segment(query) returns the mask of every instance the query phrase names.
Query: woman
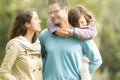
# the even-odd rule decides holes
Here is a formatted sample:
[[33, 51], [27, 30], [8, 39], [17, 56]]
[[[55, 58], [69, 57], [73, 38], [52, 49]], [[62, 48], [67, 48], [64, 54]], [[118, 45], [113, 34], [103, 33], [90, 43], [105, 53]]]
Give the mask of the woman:
[[41, 22], [36, 11], [32, 9], [26, 9], [18, 14], [15, 19], [9, 31], [9, 32], [8, 36], [10, 40], [7, 44], [6, 49], [6, 53], [0, 69], [0, 78], [1, 76], [3, 80], [42, 80], [42, 61], [40, 51], [41, 48], [40, 43], [37, 36], [38, 36], [38, 32], [41, 31], [40, 22], [41, 24]]

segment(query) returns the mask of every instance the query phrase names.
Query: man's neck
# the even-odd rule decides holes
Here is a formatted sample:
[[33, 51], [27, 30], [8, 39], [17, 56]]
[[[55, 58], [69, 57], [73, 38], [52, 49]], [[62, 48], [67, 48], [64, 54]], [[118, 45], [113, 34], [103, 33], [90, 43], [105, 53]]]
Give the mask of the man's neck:
[[62, 21], [62, 23], [58, 26], [61, 28], [71, 28], [71, 26], [67, 20], [66, 21]]

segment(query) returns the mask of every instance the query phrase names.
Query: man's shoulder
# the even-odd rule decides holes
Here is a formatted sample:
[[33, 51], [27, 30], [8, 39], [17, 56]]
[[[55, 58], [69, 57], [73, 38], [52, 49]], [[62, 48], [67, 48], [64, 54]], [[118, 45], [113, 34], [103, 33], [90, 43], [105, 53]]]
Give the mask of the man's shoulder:
[[47, 40], [51, 38], [51, 34], [47, 28], [43, 30], [42, 30], [40, 34], [39, 35], [39, 39], [41, 42], [45, 42]]
[[42, 30], [39, 36], [43, 38], [43, 37], [47, 37], [49, 34], [49, 32], [47, 28], [43, 30]]
[[49, 32], [48, 29], [49, 28], [44, 28], [46, 29], [42, 30], [40, 34], [45, 34]]

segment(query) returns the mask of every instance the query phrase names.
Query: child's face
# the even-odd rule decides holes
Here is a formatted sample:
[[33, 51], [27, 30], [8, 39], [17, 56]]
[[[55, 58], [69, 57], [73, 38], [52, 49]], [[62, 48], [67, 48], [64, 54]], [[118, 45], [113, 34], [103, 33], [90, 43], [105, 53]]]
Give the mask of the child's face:
[[84, 16], [82, 15], [81, 15], [78, 21], [78, 22], [81, 28], [82, 27], [83, 28], [87, 26], [87, 22]]

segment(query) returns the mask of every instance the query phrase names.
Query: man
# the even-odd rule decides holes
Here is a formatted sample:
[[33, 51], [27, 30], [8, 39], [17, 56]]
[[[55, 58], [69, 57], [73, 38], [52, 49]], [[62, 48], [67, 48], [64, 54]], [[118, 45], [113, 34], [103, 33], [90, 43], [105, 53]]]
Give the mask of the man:
[[[43, 71], [43, 80], [81, 80], [80, 73], [82, 64], [82, 60], [84, 53], [88, 57], [90, 61], [89, 65], [89, 69], [90, 73], [94, 71], [101, 65], [102, 61], [99, 51], [97, 47], [93, 41], [91, 40], [85, 40], [83, 41], [76, 38], [72, 36], [71, 36], [67, 38], [63, 38], [56, 35], [52, 35], [48, 30], [49, 29], [46, 29], [42, 31], [40, 35], [41, 48], [43, 60], [43, 66], [44, 64]], [[68, 13], [69, 9], [67, 0], [49, 0], [48, 3], [49, 14], [52, 21], [54, 25], [56, 25], [60, 27], [60, 28], [64, 28], [68, 29], [72, 27], [71, 26], [68, 22]]]

